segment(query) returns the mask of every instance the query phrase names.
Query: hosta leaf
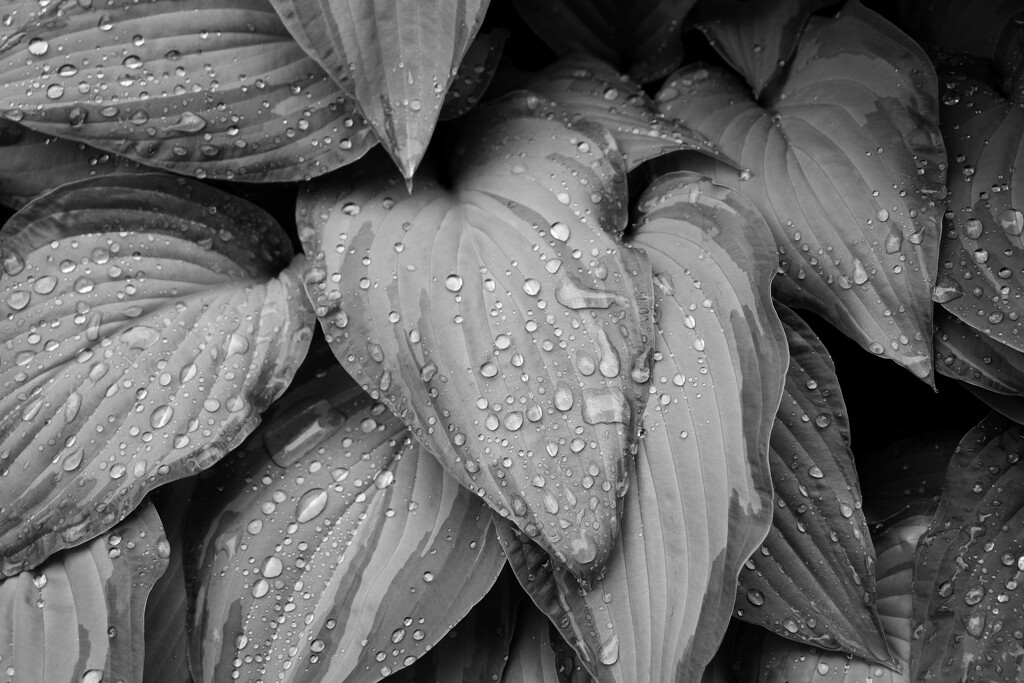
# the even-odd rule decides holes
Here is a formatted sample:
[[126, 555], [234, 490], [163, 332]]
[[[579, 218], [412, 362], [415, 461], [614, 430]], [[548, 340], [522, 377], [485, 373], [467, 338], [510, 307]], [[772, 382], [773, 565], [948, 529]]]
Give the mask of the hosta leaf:
[[184, 562], [186, 549], [185, 526], [188, 511], [191, 505], [197, 478], [191, 477], [160, 488], [151, 494], [151, 499], [163, 521], [169, 546], [168, 567], [153, 587], [146, 602], [145, 617], [145, 661], [143, 683], [193, 683], [188, 661], [187, 612], [187, 598]]
[[976, 386], [966, 385], [967, 390], [987, 407], [1015, 422], [1024, 424], [1024, 397], [1007, 395], [993, 392]]
[[790, 355], [785, 391], [771, 434], [770, 449], [771, 474], [776, 504], [771, 528], [759, 551], [754, 552], [739, 575], [735, 614], [741, 619], [766, 628], [787, 638], [832, 650], [842, 650], [878, 662], [891, 663], [875, 610], [874, 558], [851, 449], [846, 407], [831, 357], [811, 328], [794, 313], [780, 306], [779, 311], [788, 338]]
[[960, 432], [943, 430], [897, 440], [885, 445], [879, 452], [860, 454], [863, 462], [861, 484], [864, 497], [864, 510], [870, 524], [880, 523], [901, 514], [918, 503], [937, 501], [945, 479], [947, 464], [962, 435]]
[[908, 683], [913, 679], [908, 675], [911, 635], [912, 587], [915, 551], [918, 540], [931, 519], [931, 515], [912, 515], [901, 520], [886, 529], [875, 541], [878, 596], [877, 605], [889, 649], [894, 654], [899, 666], [899, 671], [840, 652], [830, 652], [784, 639], [774, 634], [765, 634], [758, 651], [748, 653], [740, 680], [752, 683], [786, 683], [791, 681], [805, 683]]
[[970, 74], [943, 73], [944, 82], [942, 129], [946, 140], [950, 163], [948, 204], [950, 224], [944, 233], [941, 246], [940, 271], [933, 296], [945, 309], [973, 327], [1018, 351], [1024, 351], [1024, 324], [1021, 320], [1024, 307], [1017, 301], [1024, 292], [1024, 235], [1024, 185], [1014, 174], [1014, 169], [1024, 165], [1024, 109], [1009, 102], [990, 84], [976, 76], [977, 70], [972, 68]]
[[642, 83], [654, 81], [667, 75], [683, 62], [683, 47], [681, 37], [682, 21], [697, 0], [643, 0], [632, 3], [621, 3], [611, 0], [514, 0], [513, 3], [528, 25], [559, 55], [574, 53], [588, 54], [609, 64], [615, 69]]
[[5, 669], [5, 681], [61, 683], [98, 683], [102, 681], [141, 682], [144, 656], [144, 610], [148, 593], [167, 566], [168, 546], [157, 512], [148, 502], [113, 530], [79, 547], [56, 554], [35, 570], [14, 575], [0, 582], [0, 659]]
[[516, 631], [505, 669], [501, 678], [501, 683], [590, 683], [593, 679], [578, 663], [571, 649], [566, 652], [559, 646], [564, 646], [547, 617], [528, 601], [522, 605], [517, 622]]
[[482, 22], [489, 0], [400, 0], [384, 5], [372, 0], [270, 0], [299, 44], [356, 100], [364, 116], [405, 177], [411, 179], [426, 150], [448, 89], [463, 58]]
[[517, 614], [525, 596], [510, 571], [506, 568], [486, 596], [436, 645], [412, 665], [385, 679], [385, 683], [442, 683], [448, 681], [499, 681], [505, 668], [517, 623]]
[[83, 144], [43, 135], [9, 121], [0, 119], [0, 202], [16, 209], [49, 190], [66, 183], [95, 176], [134, 172], [139, 169], [139, 165], [122, 157], [91, 148]]
[[484, 33], [479, 33], [468, 49], [448, 90], [439, 115], [439, 120], [450, 120], [466, 114], [478, 103], [485, 93], [497, 69], [505, 43], [509, 35], [507, 31], [500, 29]]
[[1001, 78], [1002, 88], [1008, 99], [1019, 106], [1024, 106], [1024, 11], [1019, 11], [1010, 18], [1004, 27], [997, 42], [994, 58], [995, 64]]
[[498, 530], [513, 569], [536, 604], [548, 615], [599, 681], [696, 680], [714, 654], [727, 628], [740, 566], [763, 539], [771, 520], [771, 487], [768, 469], [768, 434], [782, 391], [786, 358], [785, 336], [770, 301], [770, 284], [777, 263], [770, 234], [751, 206], [735, 193], [693, 174], [670, 174], [653, 184], [640, 200], [641, 221], [633, 242], [647, 251], [654, 267], [659, 312], [652, 395], [644, 416], [646, 435], [638, 452], [636, 482], [627, 496], [621, 537], [600, 579], [587, 591], [534, 544], [503, 526]]
[[700, 151], [718, 157], [716, 148], [703, 137], [676, 120], [663, 116], [653, 101], [636, 82], [595, 58], [581, 55], [573, 55], [561, 59], [528, 81], [528, 89], [551, 98], [583, 117], [603, 125], [612, 133], [626, 162], [627, 169], [632, 170], [645, 161], [672, 151]]
[[940, 307], [935, 313], [936, 330], [934, 339], [936, 367], [939, 373], [997, 393], [1024, 395], [1024, 353], [998, 341], [970, 326]]
[[945, 155], [937, 127], [937, 84], [931, 64], [916, 44], [878, 16], [851, 0], [836, 18], [811, 18], [780, 84], [758, 102], [751, 98], [750, 87], [722, 68], [693, 65], [669, 78], [658, 97], [660, 109], [708, 137], [746, 170], [739, 173], [719, 163], [710, 170], [716, 181], [742, 191], [763, 213], [779, 246], [781, 278], [775, 279], [776, 292], [786, 304], [814, 311], [873, 353], [891, 358], [928, 381], [932, 373], [932, 309], [929, 299], [936, 271], [940, 208], [935, 205], [943, 193]]
[[1010, 17], [1021, 9], [1019, 0], [990, 0], [982, 3], [968, 2], [961, 0], [899, 0], [893, 4], [902, 26], [918, 40], [954, 50], [966, 52], [979, 57], [991, 58], [999, 36]]
[[306, 351], [314, 320], [297, 278], [303, 259], [290, 266], [291, 248], [286, 235], [266, 213], [251, 204], [191, 180], [153, 173], [96, 178], [63, 186], [22, 208], [0, 231], [3, 276], [0, 280], [0, 338], [7, 361], [0, 370], [0, 545], [4, 576], [37, 566], [48, 554], [91, 538], [123, 519], [150, 489], [212, 465], [256, 427], [260, 412], [284, 390]]
[[462, 134], [454, 144], [453, 186], [445, 189], [431, 170], [419, 173], [414, 194], [406, 195], [400, 177], [379, 165], [361, 164], [358, 174], [339, 175], [311, 185], [299, 196], [299, 234], [310, 260], [306, 275], [306, 289], [337, 357], [355, 378], [396, 412], [457, 479], [522, 528], [581, 577], [598, 572], [612, 548], [627, 475], [628, 452], [634, 448], [649, 379], [653, 321], [650, 267], [642, 254], [616, 243], [605, 231], [617, 233], [626, 225], [623, 162], [607, 130], [522, 92], [477, 110], [462, 122]]
[[830, 0], [718, 0], [698, 6], [696, 19], [697, 25], [720, 54], [750, 85], [755, 99], [759, 98], [766, 87], [788, 62], [812, 11], [830, 4]]
[[210, 503], [193, 590], [191, 662], [197, 681], [250, 680], [375, 682], [410, 664], [436, 644], [488, 592], [505, 563], [495, 536], [492, 512], [474, 495], [458, 485], [385, 407], [364, 395], [324, 348], [308, 367], [312, 374], [271, 407], [264, 425], [216, 471], [199, 495]]
[[0, 113], [42, 133], [80, 141], [148, 165], [201, 177], [262, 181], [295, 181], [321, 174], [357, 159], [377, 141], [359, 115], [354, 104], [313, 60], [297, 46], [267, 0], [175, 0], [43, 3], [32, 0], [13, 0], [4, 4], [5, 21], [0, 30]]
[[922, 538], [915, 557], [912, 660], [911, 680], [954, 681], [971, 680], [998, 681], [1019, 679], [1019, 640], [1013, 635], [1024, 628], [1024, 604], [1016, 587], [1024, 561], [1024, 533], [1020, 530], [1024, 502], [1024, 466], [1019, 463], [1024, 444], [1024, 427], [993, 413], [964, 437], [951, 460], [939, 507], [931, 524]]

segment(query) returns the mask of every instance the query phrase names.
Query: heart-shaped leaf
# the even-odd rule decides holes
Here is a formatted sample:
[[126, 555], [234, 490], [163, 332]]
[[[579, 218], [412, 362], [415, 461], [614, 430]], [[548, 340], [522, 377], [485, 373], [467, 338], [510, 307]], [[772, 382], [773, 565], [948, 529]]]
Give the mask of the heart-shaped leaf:
[[[505, 563], [495, 536], [492, 512], [473, 494], [459, 485], [385, 407], [362, 393], [325, 348], [312, 355], [299, 382], [269, 409], [265, 424], [215, 471], [198, 494], [210, 507], [195, 519], [206, 519], [193, 588], [191, 661], [197, 681], [251, 680], [375, 682], [412, 663], [442, 639], [490, 589]], [[291, 615], [279, 623], [278, 614]]]
[[1020, 522], [1024, 501], [1024, 466], [1019, 462], [1024, 445], [1024, 426], [993, 413], [964, 437], [951, 460], [938, 510], [918, 546], [914, 570], [913, 642], [911, 652], [911, 680], [927, 680], [935, 682], [1017, 680], [1019, 673], [1020, 642], [1013, 634], [1024, 629], [1024, 604], [1016, 587], [1024, 564], [1024, 536]]
[[862, 465], [861, 485], [864, 497], [864, 509], [869, 524], [877, 524], [901, 515], [920, 502], [937, 502], [944, 482], [948, 462], [962, 435], [959, 431], [933, 431], [927, 435], [903, 438], [887, 444], [876, 452], [860, 453]]
[[574, 55], [563, 58], [545, 69], [527, 82], [527, 88], [557, 101], [568, 109], [588, 119], [602, 124], [612, 133], [626, 162], [627, 170], [633, 170], [643, 162], [672, 151], [697, 151], [718, 157], [717, 149], [705, 138], [676, 120], [662, 116], [654, 102], [637, 83], [596, 58], [582, 55]]
[[646, 249], [654, 267], [659, 318], [651, 398], [644, 416], [645, 437], [639, 450], [635, 485], [626, 497], [622, 535], [602, 575], [588, 591], [533, 543], [504, 526], [498, 531], [516, 576], [599, 681], [696, 680], [713, 656], [725, 632], [736, 593], [736, 578], [741, 566], [766, 535], [771, 519], [771, 485], [768, 470], [768, 434], [782, 393], [787, 355], [784, 332], [770, 300], [770, 282], [776, 270], [776, 254], [768, 229], [755, 210], [736, 193], [691, 173], [666, 175], [649, 188], [638, 204], [641, 218], [633, 243]]
[[360, 164], [358, 171], [311, 184], [299, 197], [299, 234], [309, 259], [306, 289], [336, 355], [352, 376], [399, 415], [457, 479], [530, 534], [580, 578], [600, 571], [613, 546], [629, 463], [648, 389], [653, 328], [651, 270], [643, 254], [615, 242], [605, 231], [617, 233], [626, 225], [623, 162], [607, 130], [530, 94], [519, 93], [477, 110], [463, 121], [454, 149], [452, 189], [444, 188], [431, 170], [419, 173], [415, 192], [408, 197], [398, 176], [382, 165]]
[[130, 517], [107, 533], [81, 546], [55, 554], [35, 570], [14, 575], [0, 582], [0, 662], [4, 668], [5, 681], [97, 683], [108, 681], [142, 682], [144, 651], [144, 611], [148, 594], [167, 566], [169, 547], [156, 510], [146, 502]]
[[919, 47], [885, 20], [851, 0], [836, 18], [811, 18], [781, 83], [758, 102], [751, 97], [750, 87], [725, 69], [693, 65], [669, 78], [658, 98], [660, 109], [705, 135], [746, 170], [739, 173], [720, 163], [709, 169], [716, 181], [742, 191], [764, 214], [779, 247], [781, 278], [775, 279], [776, 292], [784, 303], [816, 312], [871, 352], [891, 358], [928, 381], [932, 374], [932, 309], [929, 299], [936, 271], [941, 208], [937, 204], [944, 194], [945, 154], [938, 128], [937, 82], [932, 66]]
[[1024, 394], [1024, 353], [998, 341], [970, 326], [940, 307], [935, 312], [936, 331], [934, 336], [936, 367], [939, 373], [997, 393], [1019, 395]]
[[124, 518], [152, 488], [210, 466], [241, 441], [259, 422], [259, 413], [283, 392], [307, 350], [314, 318], [297, 279], [303, 258], [291, 265], [289, 238], [269, 215], [253, 205], [195, 181], [157, 174], [106, 176], [65, 185], [22, 208], [0, 231], [3, 274], [0, 284], [0, 337], [7, 359], [0, 371], [0, 570], [7, 576], [36, 566], [52, 552], [90, 539]]
[[986, 58], [992, 58], [1000, 34], [1010, 17], [1021, 9], [1019, 0], [989, 0], [979, 3], [960, 0], [898, 0], [890, 5], [900, 20], [900, 24], [915, 38], [920, 41]]
[[874, 557], [850, 445], [850, 433], [845, 404], [831, 356], [809, 326], [790, 310], [778, 307], [789, 343], [790, 359], [784, 395], [776, 417], [770, 440], [771, 474], [776, 504], [771, 528], [761, 548], [751, 556], [740, 573], [735, 615], [744, 621], [761, 626], [789, 639], [831, 650], [840, 650], [885, 664], [892, 663], [875, 610]]
[[467, 114], [478, 103], [485, 93], [497, 69], [505, 43], [509, 35], [507, 31], [499, 29], [484, 33], [479, 33], [468, 49], [448, 90], [439, 115], [439, 120], [450, 120]]
[[912, 635], [911, 630], [913, 559], [918, 540], [927, 527], [932, 516], [920, 514], [906, 517], [887, 528], [874, 542], [877, 556], [877, 605], [888, 646], [899, 666], [899, 671], [840, 652], [830, 652], [782, 638], [774, 634], [764, 634], [763, 639], [755, 639], [754, 647], [745, 648], [747, 653], [739, 680], [752, 683], [863, 683], [869, 681], [876, 683], [908, 683], [913, 680], [908, 673]]
[[406, 178], [411, 179], [426, 150], [448, 89], [466, 52], [479, 29], [490, 0], [398, 0], [383, 7], [375, 0], [270, 0], [296, 40], [332, 77], [346, 91], [352, 94], [365, 118]]
[[45, 192], [65, 183], [96, 176], [135, 172], [140, 168], [138, 164], [122, 157], [91, 148], [83, 144], [44, 135], [23, 127], [10, 121], [0, 119], [0, 203], [18, 209]]
[[261, 181], [295, 181], [322, 174], [359, 158], [377, 142], [350, 99], [295, 43], [267, 0], [176, 0], [43, 3], [32, 0], [15, 0], [4, 3], [5, 20], [0, 29], [0, 113], [41, 133], [80, 141], [148, 165], [200, 177]]
[[787, 65], [812, 11], [830, 4], [829, 0], [717, 0], [697, 6], [696, 15], [697, 26], [731, 67], [741, 74], [750, 85], [755, 99], [760, 98], [765, 88]]
[[559, 55], [574, 53], [587, 54], [609, 64], [615, 69], [642, 83], [654, 81], [667, 75], [683, 62], [683, 47], [681, 37], [683, 19], [697, 0], [642, 0], [631, 3], [622, 3], [612, 0], [514, 0], [513, 4], [530, 27]]
[[995, 75], [985, 78], [975, 64], [965, 63], [967, 73], [944, 70], [943, 79], [947, 86], [943, 96], [942, 128], [946, 141], [950, 161], [948, 211], [949, 226], [942, 236], [940, 270], [933, 296], [945, 309], [971, 326], [1018, 351], [1024, 351], [1024, 307], [1018, 302], [1024, 291], [1024, 235], [1024, 185], [1013, 173], [1024, 164], [1024, 109], [1008, 101], [994, 87]]

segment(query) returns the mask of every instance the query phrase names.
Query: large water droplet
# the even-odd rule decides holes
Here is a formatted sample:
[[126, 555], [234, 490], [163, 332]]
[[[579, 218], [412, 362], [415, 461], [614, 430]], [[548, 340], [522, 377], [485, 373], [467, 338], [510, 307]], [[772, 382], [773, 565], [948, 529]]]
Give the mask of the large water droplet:
[[164, 404], [158, 407], [151, 413], [150, 422], [152, 428], [157, 429], [165, 427], [172, 419], [174, 412], [173, 408], [169, 405]]
[[300, 498], [297, 504], [296, 511], [296, 518], [299, 523], [305, 523], [315, 518], [321, 514], [325, 508], [328, 501], [328, 494], [324, 489], [318, 488], [314, 488], [305, 492]]
[[617, 303], [623, 303], [623, 296], [604, 291], [585, 287], [571, 280], [567, 279], [562, 281], [556, 289], [555, 297], [558, 302], [567, 307], [576, 310], [592, 308], [599, 309], [606, 309]]
[[151, 327], [143, 325], [136, 325], [128, 328], [121, 333], [120, 337], [130, 349], [141, 350], [147, 349], [158, 341], [160, 336], [158, 331]]
[[584, 389], [583, 394], [582, 414], [585, 421], [590, 424], [615, 423], [625, 424], [629, 422], [630, 412], [629, 404], [623, 392], [614, 388], [606, 389]]
[[272, 555], [265, 559], [262, 569], [262, 575], [266, 578], [275, 578], [281, 575], [283, 571], [283, 562], [277, 557]]
[[554, 404], [557, 409], [563, 412], [567, 411], [571, 409], [574, 401], [572, 391], [566, 382], [559, 382], [556, 388], [554, 398]]

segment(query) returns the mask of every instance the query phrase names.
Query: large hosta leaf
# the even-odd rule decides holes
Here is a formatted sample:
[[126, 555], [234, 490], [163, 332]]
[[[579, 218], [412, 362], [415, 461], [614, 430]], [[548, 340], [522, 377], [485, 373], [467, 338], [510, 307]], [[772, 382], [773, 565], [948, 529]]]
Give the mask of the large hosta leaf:
[[51, 552], [92, 538], [125, 517], [152, 487], [210, 466], [243, 439], [259, 422], [259, 413], [284, 390], [307, 349], [314, 320], [298, 280], [301, 256], [292, 267], [289, 239], [272, 218], [257, 207], [194, 181], [154, 173], [96, 178], [63, 186], [22, 208], [0, 231], [3, 270], [0, 279], [0, 340], [5, 352], [0, 374], [0, 568], [5, 576], [36, 566]]
[[483, 19], [489, 0], [398, 0], [384, 5], [374, 0], [270, 0], [299, 44], [348, 92], [352, 93], [366, 119], [407, 179], [411, 179], [424, 154], [453, 78]]
[[1017, 636], [1024, 628], [1024, 600], [1016, 586], [1024, 566], [1024, 538], [1021, 522], [1024, 511], [1024, 467], [1019, 460], [1024, 447], [1024, 427], [993, 413], [963, 438], [950, 464], [936, 516], [919, 544], [915, 562], [912, 664], [912, 680], [947, 681], [1015, 681], [1020, 679], [1020, 640]]
[[121, 157], [89, 147], [83, 144], [41, 134], [7, 120], [0, 119], [0, 202], [15, 209], [20, 208], [36, 197], [62, 184], [95, 176], [135, 172], [140, 168], [138, 164]]
[[336, 355], [353, 377], [400, 415], [456, 478], [521, 527], [579, 576], [593, 575], [606, 561], [617, 533], [619, 511], [649, 382], [653, 323], [650, 267], [642, 254], [615, 242], [604, 230], [616, 233], [626, 225], [623, 162], [607, 130], [522, 92], [481, 109], [465, 120], [454, 151], [452, 188], [444, 188], [433, 171], [418, 174], [415, 193], [407, 196], [400, 177], [378, 163], [310, 185], [299, 198], [299, 232], [309, 259], [306, 288]]
[[143, 616], [148, 593], [167, 566], [169, 546], [155, 508], [146, 503], [124, 522], [86, 544], [56, 554], [35, 570], [14, 575], [0, 582], [0, 664], [4, 669], [5, 682], [92, 683], [107, 681], [142, 682], [144, 642]]
[[559, 60], [528, 81], [529, 90], [548, 96], [579, 115], [606, 126], [614, 137], [630, 171], [643, 162], [671, 151], [699, 151], [718, 157], [716, 148], [701, 135], [696, 133], [678, 121], [662, 115], [654, 102], [637, 83], [596, 58], [580, 55], [572, 55]]
[[681, 37], [682, 21], [697, 0], [644, 0], [623, 4], [614, 0], [514, 0], [514, 4], [528, 25], [558, 54], [581, 53], [596, 57], [637, 81], [649, 82], [666, 76], [683, 62], [683, 47]]
[[640, 201], [641, 221], [633, 242], [648, 251], [654, 267], [659, 318], [651, 399], [644, 415], [646, 434], [639, 450], [635, 485], [627, 495], [621, 539], [608, 562], [605, 575], [586, 590], [535, 545], [506, 527], [498, 529], [512, 566], [532, 599], [551, 619], [599, 681], [695, 681], [714, 654], [729, 622], [740, 566], [764, 538], [771, 521], [771, 485], [768, 470], [768, 435], [782, 391], [787, 356], [784, 333], [770, 301], [770, 283], [776, 269], [774, 246], [765, 224], [741, 197], [698, 176], [684, 173], [665, 176], [649, 188]]
[[752, 683], [866, 683], [909, 683], [912, 679], [908, 673], [911, 639], [911, 613], [913, 601], [912, 587], [915, 551], [918, 541], [931, 519], [930, 515], [918, 514], [905, 517], [889, 527], [875, 539], [877, 562], [878, 609], [889, 649], [895, 656], [899, 669], [895, 670], [843, 653], [823, 651], [813, 647], [792, 642], [773, 634], [766, 634], [761, 642], [759, 651], [748, 652], [740, 679]]
[[254, 680], [295, 681], [377, 681], [417, 660], [469, 612], [493, 584], [505, 562], [495, 536], [492, 512], [473, 494], [460, 486], [385, 407], [366, 396], [337, 364], [326, 348], [312, 356], [308, 375], [271, 408], [264, 425], [212, 475], [199, 495], [210, 503], [193, 588], [191, 664], [198, 681]]
[[790, 361], [785, 390], [770, 439], [771, 472], [776, 504], [771, 528], [759, 551], [754, 552], [740, 573], [735, 614], [745, 621], [762, 626], [782, 636], [826, 649], [841, 650], [883, 663], [892, 662], [875, 611], [874, 554], [864, 513], [850, 443], [850, 433], [845, 404], [831, 357], [811, 328], [794, 313], [780, 306], [779, 312], [789, 341]]
[[1024, 351], [1024, 309], [1019, 300], [1024, 293], [1024, 212], [1024, 185], [1013, 172], [1024, 164], [1024, 110], [1005, 99], [994, 87], [994, 74], [988, 79], [977, 65], [967, 64], [967, 73], [943, 72], [943, 79], [947, 85], [943, 98], [942, 128], [948, 149], [950, 166], [948, 203], [950, 224], [943, 234], [939, 275], [933, 296], [945, 309], [976, 329], [1019, 351]]
[[871, 352], [891, 358], [926, 380], [932, 375], [932, 310], [929, 297], [935, 277], [941, 209], [935, 204], [943, 195], [945, 155], [938, 129], [937, 85], [933, 69], [921, 49], [897, 29], [851, 0], [836, 18], [811, 18], [781, 83], [756, 102], [749, 86], [725, 69], [694, 65], [668, 79], [658, 99], [660, 108], [711, 139], [724, 154], [740, 161], [741, 173], [719, 163], [711, 170], [716, 181], [742, 191], [763, 213], [778, 244], [782, 277], [776, 280], [776, 292], [787, 304], [815, 311]]
[[1024, 353], [1010, 346], [1003, 344], [940, 308], [935, 312], [936, 328], [934, 340], [935, 346], [936, 369], [939, 373], [997, 393], [1019, 395], [1024, 393]]
[[468, 49], [448, 90], [439, 115], [439, 120], [450, 120], [468, 113], [483, 97], [497, 70], [505, 43], [509, 35], [507, 31], [500, 29], [484, 33], [479, 33]]
[[261, 181], [301, 180], [337, 168], [358, 158], [377, 142], [350, 99], [295, 43], [267, 0], [174, 0], [40, 3], [35, 0], [12, 0], [4, 3], [5, 20], [0, 28], [0, 114], [45, 134], [73, 139], [157, 167], [203, 177]]

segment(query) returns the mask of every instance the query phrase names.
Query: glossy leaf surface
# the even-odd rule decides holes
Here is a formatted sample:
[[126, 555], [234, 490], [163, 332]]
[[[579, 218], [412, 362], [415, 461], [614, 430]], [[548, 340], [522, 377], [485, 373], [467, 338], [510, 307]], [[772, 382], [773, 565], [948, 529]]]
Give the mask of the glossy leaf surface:
[[0, 280], [0, 341], [6, 350], [0, 375], [0, 528], [1, 571], [7, 576], [35, 566], [56, 550], [83, 542], [122, 520], [151, 488], [209, 467], [254, 429], [261, 411], [283, 391], [306, 352], [314, 319], [298, 280], [301, 258], [292, 265], [288, 238], [270, 216], [251, 204], [194, 181], [156, 174], [138, 174], [91, 179], [63, 186], [23, 208], [0, 231], [3, 274]]
[[811, 18], [800, 40], [783, 81], [759, 102], [752, 99], [750, 86], [725, 69], [693, 65], [669, 78], [657, 98], [661, 109], [716, 142], [721, 152], [739, 161], [741, 173], [720, 164], [704, 171], [750, 198], [766, 218], [779, 248], [781, 278], [776, 279], [776, 293], [785, 304], [814, 311], [873, 353], [889, 357], [928, 381], [932, 374], [932, 310], [928, 298], [936, 274], [945, 155], [937, 129], [938, 109], [937, 86], [932, 66], [920, 48], [883, 18], [850, 1], [836, 18]]
[[886, 636], [886, 641], [899, 666], [897, 670], [839, 652], [830, 652], [792, 642], [773, 634], [765, 634], [759, 652], [749, 652], [740, 680], [754, 683], [783, 683], [797, 681], [811, 683], [909, 683], [912, 679], [908, 674], [911, 638], [911, 612], [913, 600], [912, 588], [915, 550], [919, 539], [931, 519], [930, 515], [912, 515], [901, 520], [886, 529], [875, 541], [877, 560], [878, 611]]
[[698, 151], [718, 157], [717, 149], [705, 138], [678, 121], [662, 115], [654, 102], [635, 81], [619, 73], [600, 60], [582, 55], [572, 55], [563, 58], [542, 71], [527, 82], [527, 88], [555, 100], [577, 114], [605, 126], [612, 133], [626, 162], [627, 169], [632, 170], [645, 161], [673, 151]]
[[965, 435], [951, 461], [937, 512], [918, 548], [914, 570], [913, 645], [911, 653], [912, 680], [957, 681], [965, 680], [1019, 681], [1019, 641], [1012, 635], [1024, 628], [1024, 602], [1016, 589], [1024, 557], [1024, 537], [1020, 522], [1024, 505], [1024, 469], [1019, 458], [1024, 446], [1024, 427], [994, 413]]
[[297, 41], [357, 103], [363, 115], [406, 178], [411, 179], [425, 152], [448, 90], [463, 58], [482, 22], [489, 0], [398, 0], [384, 4], [371, 0], [270, 0]]
[[863, 510], [852, 450], [846, 406], [831, 356], [810, 327], [793, 312], [779, 306], [779, 313], [787, 333], [790, 355], [785, 390], [771, 434], [770, 457], [775, 506], [771, 529], [759, 550], [754, 552], [740, 573], [735, 615], [744, 621], [767, 628], [783, 637], [831, 650], [843, 650], [877, 662], [891, 663], [875, 609], [874, 552]]
[[940, 308], [935, 312], [936, 330], [934, 339], [935, 345], [936, 368], [939, 373], [997, 393], [1015, 395], [1024, 394], [1024, 352], [1003, 344]]
[[169, 546], [155, 508], [145, 502], [132, 516], [106, 533], [81, 546], [57, 553], [35, 570], [14, 575], [0, 582], [0, 660], [4, 667], [5, 681], [44, 681], [48, 683], [98, 683], [102, 681], [142, 682], [144, 639], [144, 613], [147, 596], [167, 566]]
[[629, 464], [649, 386], [653, 320], [650, 266], [641, 254], [611, 239], [626, 225], [623, 160], [607, 130], [522, 92], [476, 111], [463, 122], [463, 133], [454, 144], [453, 187], [442, 187], [436, 173], [419, 173], [413, 195], [407, 195], [400, 177], [379, 163], [314, 184], [299, 197], [299, 234], [310, 260], [306, 275], [306, 289], [337, 357], [354, 378], [397, 413], [457, 479], [522, 528], [580, 576], [593, 575], [604, 563], [614, 543]]
[[695, 680], [700, 676], [726, 631], [741, 565], [764, 538], [771, 521], [771, 485], [768, 470], [768, 435], [782, 392], [787, 356], [784, 333], [770, 301], [770, 284], [776, 265], [771, 235], [752, 207], [736, 194], [694, 174], [672, 174], [655, 183], [639, 201], [640, 223], [632, 242], [647, 251], [654, 266], [659, 319], [651, 397], [644, 416], [645, 435], [638, 454], [636, 481], [627, 495], [622, 534], [603, 575], [586, 591], [533, 543], [506, 528], [499, 531], [511, 564], [527, 592], [580, 654], [581, 659], [598, 681]]
[[293, 40], [267, 0], [178, 0], [38, 3], [34, 0], [16, 0], [4, 3], [5, 21], [0, 30], [0, 114], [42, 133], [76, 140], [151, 166], [199, 177], [260, 181], [296, 181], [325, 173], [359, 158], [377, 141], [358, 113], [354, 103]]
[[443, 121], [457, 118], [469, 112], [483, 97], [495, 74], [502, 54], [504, 45], [509, 36], [506, 30], [495, 30], [487, 33], [479, 33], [467, 51], [447, 92], [438, 118]]
[[514, 0], [514, 4], [525, 21], [558, 55], [581, 53], [595, 57], [643, 84], [664, 77], [681, 64], [684, 56], [681, 35], [683, 20], [697, 0], [641, 0], [631, 3], [620, 3], [612, 0]]
[[[446, 474], [436, 459], [414, 442], [407, 428], [382, 405], [372, 400], [344, 373], [326, 348], [315, 352], [293, 389], [271, 407], [264, 425], [215, 471], [198, 495], [210, 505], [197, 519], [205, 519], [193, 596], [191, 661], [197, 681], [247, 680], [310, 681], [318, 680], [377, 681], [414, 662], [438, 642], [488, 592], [505, 563], [494, 532], [492, 513], [481, 501]], [[279, 624], [278, 614], [290, 615]]]
[[968, 63], [966, 73], [942, 73], [948, 87], [944, 90], [942, 126], [950, 161], [948, 211], [949, 224], [942, 239], [939, 275], [933, 296], [945, 309], [971, 326], [1018, 351], [1024, 351], [1024, 324], [1021, 319], [1024, 309], [1018, 301], [1024, 293], [1024, 212], [1024, 185], [1013, 172], [1024, 164], [1024, 110], [1008, 101], [994, 86], [994, 75], [989, 79]]

